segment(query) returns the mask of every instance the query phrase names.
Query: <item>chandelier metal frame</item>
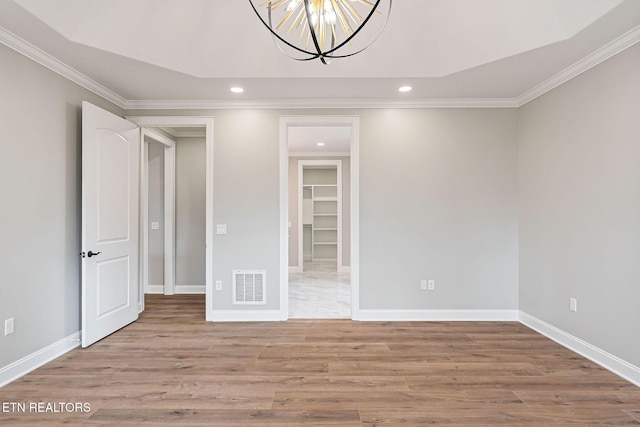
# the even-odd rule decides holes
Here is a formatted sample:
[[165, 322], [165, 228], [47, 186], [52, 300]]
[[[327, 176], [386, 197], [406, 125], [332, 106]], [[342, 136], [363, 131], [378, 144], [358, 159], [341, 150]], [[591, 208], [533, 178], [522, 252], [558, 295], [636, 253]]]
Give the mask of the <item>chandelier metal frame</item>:
[[[267, 7], [267, 20], [262, 16], [254, 4], [254, 0], [249, 0], [250, 5], [262, 23], [270, 32], [277, 48], [285, 55], [297, 61], [308, 61], [319, 59], [325, 65], [329, 63], [331, 59], [350, 57], [363, 51], [372, 45], [384, 31], [389, 19], [393, 0], [388, 0], [389, 5], [386, 18], [379, 33], [367, 44], [355, 51], [342, 54], [337, 52], [353, 40], [376, 12], [381, 13], [377, 8], [383, 0], [376, 0], [374, 4], [367, 0], [355, 0], [371, 9], [366, 16], [360, 15], [354, 8], [346, 3], [350, 0], [315, 0], [315, 4], [313, 0], [267, 0], [258, 7]], [[287, 40], [277, 32], [295, 13], [302, 4], [303, 10], [298, 12], [291, 24], [287, 35], [295, 28], [301, 28], [300, 37], [307, 34], [307, 45], [304, 49]], [[273, 11], [283, 7], [287, 3], [291, 4], [284, 18], [274, 29], [273, 16]], [[320, 17], [313, 13], [325, 6], [325, 2], [330, 5], [333, 14], [333, 22], [327, 22], [327, 17], [323, 15]], [[279, 42], [307, 56], [297, 57], [286, 52]], [[340, 23], [342, 29], [347, 37], [342, 41], [338, 41], [336, 29], [336, 23]], [[322, 50], [328, 36], [331, 47], [327, 50]], [[307, 49], [311, 39], [314, 50]], [[351, 26], [351, 22], [358, 25], [355, 29]]]

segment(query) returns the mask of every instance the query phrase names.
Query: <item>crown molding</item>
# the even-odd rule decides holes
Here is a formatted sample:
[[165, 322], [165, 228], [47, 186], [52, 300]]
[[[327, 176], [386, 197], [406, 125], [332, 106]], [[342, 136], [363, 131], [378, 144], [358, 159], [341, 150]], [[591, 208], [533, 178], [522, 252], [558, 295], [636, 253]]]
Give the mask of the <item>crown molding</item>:
[[134, 100], [125, 102], [125, 109], [132, 110], [163, 109], [176, 110], [222, 110], [245, 109], [385, 109], [389, 108], [406, 109], [439, 108], [517, 108], [517, 100], [509, 98], [453, 98], [451, 99], [431, 99], [409, 100], [379, 99], [337, 99], [261, 100], [239, 101], [204, 100]]
[[391, 99], [322, 99], [225, 101], [221, 100], [127, 100], [119, 95], [2, 27], [0, 27], [0, 43], [5, 45], [108, 101], [125, 110], [234, 110], [241, 109], [380, 109], [471, 108], [518, 108], [555, 88], [628, 48], [640, 41], [640, 26], [638, 26], [557, 74], [516, 98], [456, 98], [404, 100]]
[[521, 95], [516, 101], [517, 107], [522, 106], [585, 72], [628, 48], [640, 41], [640, 26], [638, 26], [579, 61], [545, 81]]
[[0, 43], [1, 43], [69, 80], [90, 91], [121, 108], [125, 109], [126, 100], [120, 96], [64, 63], [21, 38], [8, 31], [0, 26]]

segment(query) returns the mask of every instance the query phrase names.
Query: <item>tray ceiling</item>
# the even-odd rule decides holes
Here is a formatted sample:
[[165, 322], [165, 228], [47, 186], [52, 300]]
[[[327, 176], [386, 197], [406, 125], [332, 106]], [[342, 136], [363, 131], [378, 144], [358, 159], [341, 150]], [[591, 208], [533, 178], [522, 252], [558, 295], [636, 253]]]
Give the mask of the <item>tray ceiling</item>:
[[[6, 30], [66, 64], [127, 100], [217, 100], [234, 102], [292, 100], [354, 101], [358, 100], [495, 99], [514, 99], [636, 27], [640, 24], [640, 1], [633, 0], [395, 0], [387, 30], [372, 47], [355, 57], [332, 61], [330, 65], [293, 61], [276, 50], [267, 31], [254, 14], [247, 0], [8, 0], [0, 3], [0, 25]], [[405, 83], [415, 88], [408, 94], [399, 94], [396, 89]], [[228, 91], [232, 85], [244, 86], [245, 92], [239, 95]]]

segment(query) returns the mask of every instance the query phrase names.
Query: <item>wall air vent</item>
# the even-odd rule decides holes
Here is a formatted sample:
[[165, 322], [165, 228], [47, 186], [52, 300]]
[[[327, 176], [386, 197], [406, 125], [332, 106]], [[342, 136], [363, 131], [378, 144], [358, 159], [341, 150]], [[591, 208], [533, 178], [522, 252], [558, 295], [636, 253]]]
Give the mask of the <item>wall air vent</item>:
[[266, 304], [266, 270], [256, 270], [252, 271], [248, 270], [233, 270], [233, 304], [260, 305]]

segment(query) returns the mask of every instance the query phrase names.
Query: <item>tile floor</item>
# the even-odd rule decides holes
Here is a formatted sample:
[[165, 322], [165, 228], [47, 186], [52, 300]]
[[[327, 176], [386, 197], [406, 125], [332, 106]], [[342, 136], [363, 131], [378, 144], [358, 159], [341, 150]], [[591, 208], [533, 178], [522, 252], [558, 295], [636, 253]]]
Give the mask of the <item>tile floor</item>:
[[337, 273], [336, 261], [304, 261], [304, 273], [289, 273], [289, 318], [351, 318], [351, 298], [350, 273]]

